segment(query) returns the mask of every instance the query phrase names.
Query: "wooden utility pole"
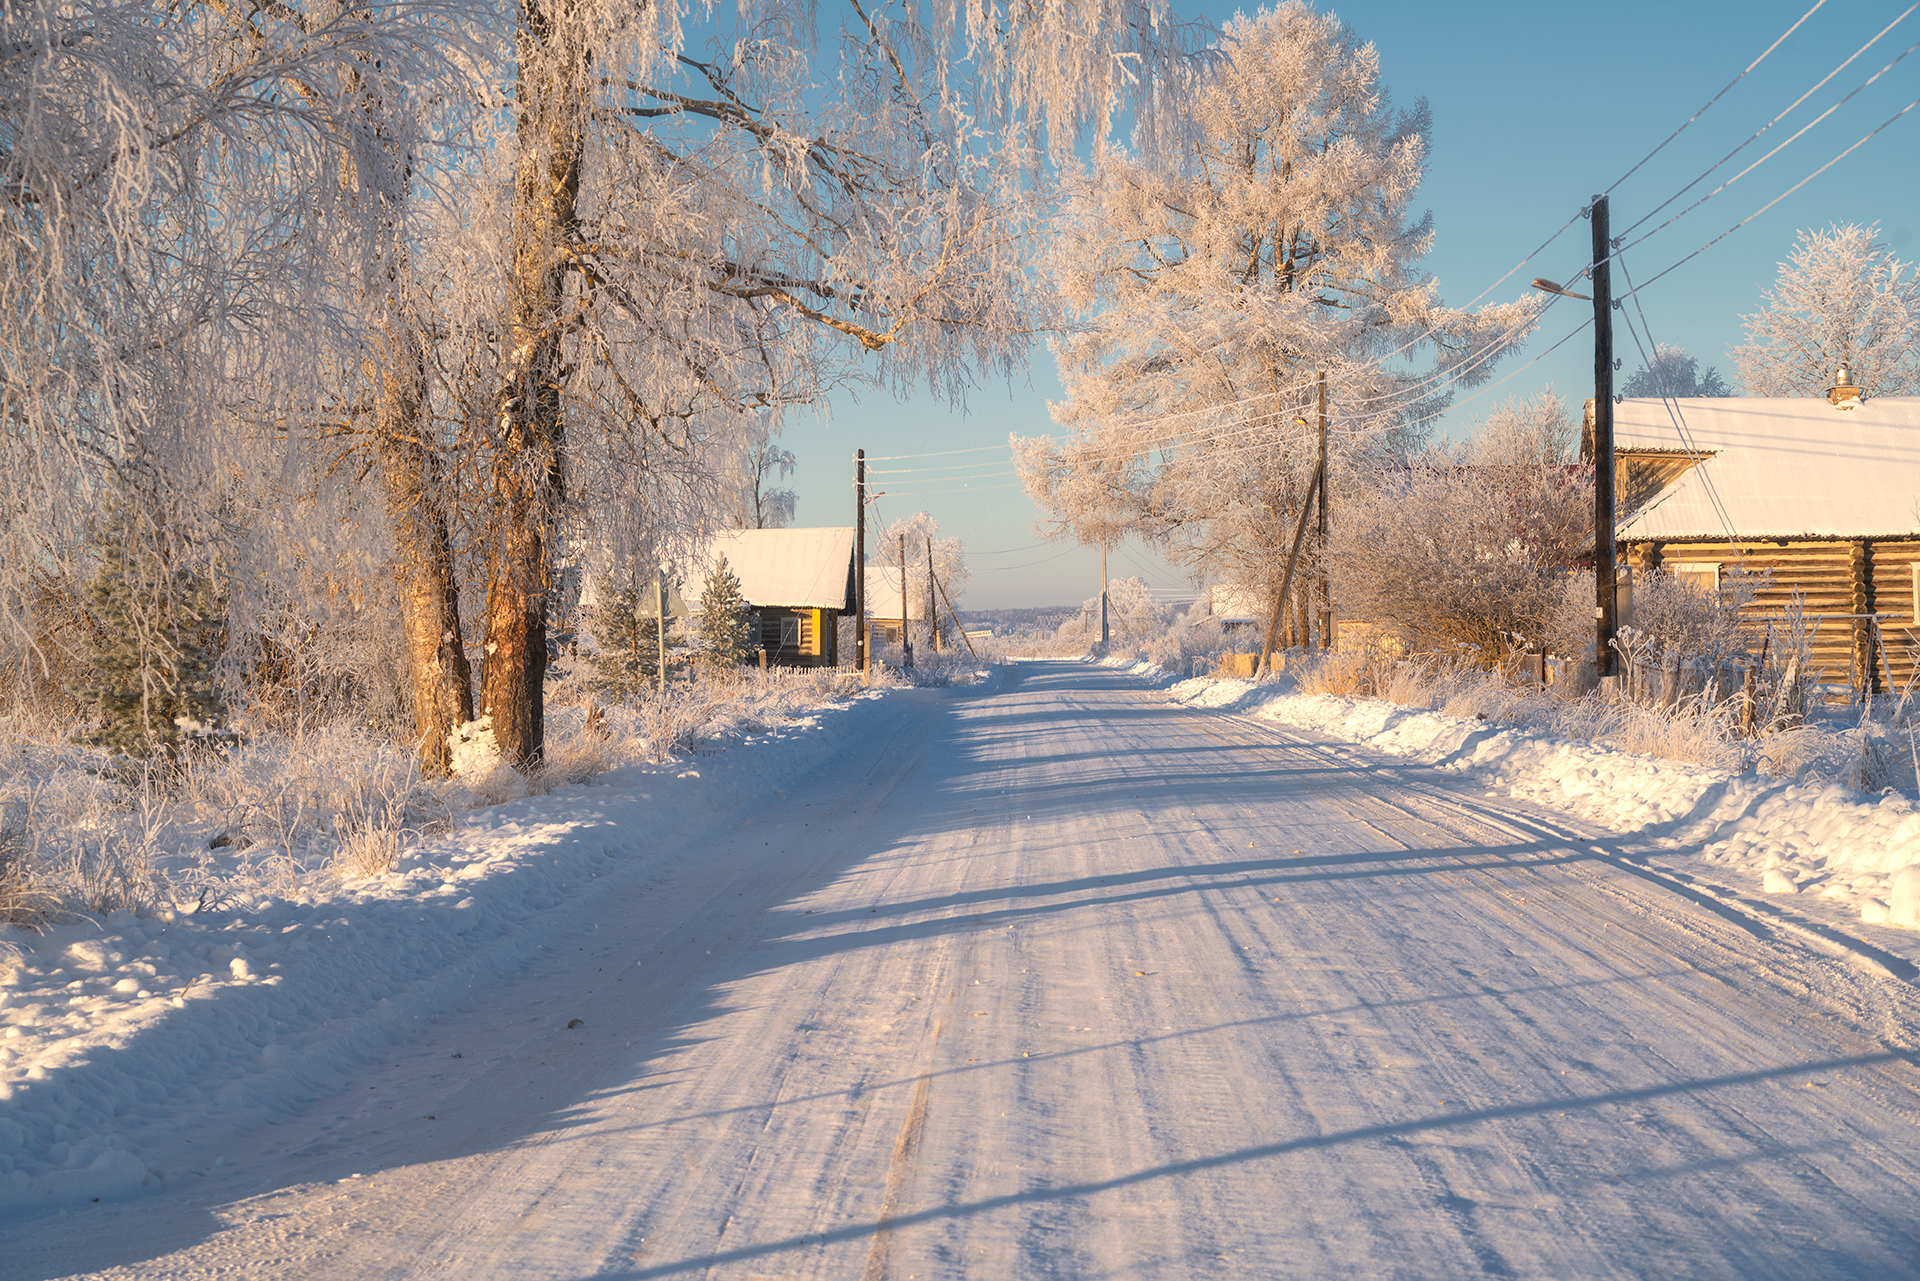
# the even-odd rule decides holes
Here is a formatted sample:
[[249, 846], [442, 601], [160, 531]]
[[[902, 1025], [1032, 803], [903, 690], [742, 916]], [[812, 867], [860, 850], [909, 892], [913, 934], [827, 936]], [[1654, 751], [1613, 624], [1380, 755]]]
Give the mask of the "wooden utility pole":
[[903, 531], [899, 537], [900, 594], [901, 608], [901, 637], [904, 654], [904, 667], [910, 671], [913, 666], [913, 650], [908, 622], [907, 569], [905, 559], [905, 536]]
[[869, 670], [869, 642], [866, 603], [864, 592], [865, 550], [866, 471], [864, 448], [856, 451], [856, 559], [854, 583], [855, 647], [856, 666], [863, 674]]
[[1596, 675], [1603, 680], [1615, 674], [1614, 642], [1617, 635], [1615, 539], [1615, 474], [1613, 428], [1613, 355], [1609, 261], [1612, 251], [1609, 232], [1608, 197], [1603, 194], [1594, 196], [1591, 208], [1595, 335], [1593, 445], [1595, 515], [1596, 637]]
[[1307, 525], [1319, 486], [1319, 477], [1317, 473], [1310, 485], [1296, 529], [1295, 537], [1280, 591], [1278, 595], [1259, 662], [1263, 667], [1273, 652], [1282, 617], [1292, 585]]
[[1327, 445], [1328, 417], [1327, 409], [1328, 397], [1326, 372], [1321, 370], [1318, 376], [1318, 458], [1315, 484], [1318, 492], [1317, 542], [1320, 564], [1320, 595], [1321, 599], [1320, 646], [1323, 651], [1331, 648], [1333, 612], [1330, 595], [1329, 528], [1327, 507], [1328, 457]]
[[1110, 639], [1108, 599], [1107, 546], [1103, 541], [1102, 548], [1100, 605], [1101, 615], [1101, 654], [1105, 655]]
[[937, 619], [937, 606], [935, 598], [935, 585], [930, 535], [927, 539], [927, 562], [929, 577], [929, 609], [930, 641], [933, 651], [937, 654], [941, 650]]
[[950, 597], [945, 593], [944, 586], [939, 585], [936, 577], [933, 582], [938, 589], [942, 600], [946, 603], [950, 616], [954, 622], [957, 630], [970, 655], [977, 658], [977, 653], [974, 649], [962, 623], [953, 607]]
[[656, 610], [655, 620], [658, 649], [657, 692], [663, 696], [666, 682], [666, 644], [667, 612], [665, 604], [663, 573], [657, 569], [655, 582]]

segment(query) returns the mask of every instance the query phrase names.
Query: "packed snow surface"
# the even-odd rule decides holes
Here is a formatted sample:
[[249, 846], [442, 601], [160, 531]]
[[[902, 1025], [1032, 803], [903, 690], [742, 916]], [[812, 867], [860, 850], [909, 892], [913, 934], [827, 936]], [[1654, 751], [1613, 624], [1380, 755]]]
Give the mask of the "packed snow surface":
[[[1233, 700], [1083, 663], [1025, 663], [979, 690], [899, 690], [823, 716], [812, 730], [696, 762], [699, 778], [638, 774], [493, 810], [447, 845], [346, 901], [263, 904], [220, 926], [125, 921], [35, 945], [31, 975], [63, 948], [61, 998], [6, 1005], [39, 1075], [7, 1065], [0, 1141], [38, 1199], [0, 1230], [0, 1275], [399, 1277], [1911, 1276], [1920, 1177], [1909, 931], [1782, 912], [1756, 883], [1749, 898], [1681, 871], [1678, 823], [1705, 821], [1724, 778], [1686, 795], [1666, 772], [1644, 813], [1512, 795], [1546, 772], [1476, 756], [1499, 730], [1461, 725], [1394, 756], [1374, 732], [1227, 714], [1169, 699]], [[1599, 772], [1665, 768], [1616, 754]]]
[[1901, 931], [1866, 931], [1882, 945], [1920, 956], [1912, 930], [1920, 927], [1920, 896], [1897, 892], [1904, 870], [1908, 886], [1920, 881], [1920, 806], [1897, 792], [1871, 797], [1834, 784], [1810, 785], [1751, 772], [1739, 774], [1619, 751], [1613, 748], [1371, 700], [1288, 692], [1284, 687], [1234, 679], [1198, 678], [1174, 684], [1169, 696], [1187, 705], [1237, 711], [1260, 719], [1312, 730], [1448, 772], [1505, 796], [1547, 804], [1621, 834], [1639, 834], [1657, 840], [1660, 848], [1683, 850], [1661, 861], [1719, 885], [1816, 899], [1815, 916], [1869, 926], [1891, 924]]

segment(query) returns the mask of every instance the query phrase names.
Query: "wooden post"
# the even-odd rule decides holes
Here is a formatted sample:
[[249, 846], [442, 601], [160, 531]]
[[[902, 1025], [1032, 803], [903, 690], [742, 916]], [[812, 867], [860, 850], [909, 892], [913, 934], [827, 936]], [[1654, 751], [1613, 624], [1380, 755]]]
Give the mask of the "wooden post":
[[899, 537], [900, 595], [901, 599], [901, 638], [903, 647], [905, 668], [911, 670], [913, 666], [913, 652], [908, 620], [908, 604], [905, 553], [905, 536], [903, 531]]
[[1596, 675], [1604, 680], [1615, 672], [1613, 643], [1617, 636], [1615, 541], [1615, 470], [1613, 428], [1613, 356], [1610, 279], [1610, 244], [1608, 199], [1604, 194], [1595, 196], [1591, 205], [1593, 296], [1595, 329], [1593, 442], [1596, 603]]
[[856, 666], [863, 674], [869, 670], [869, 641], [866, 604], [864, 593], [865, 545], [866, 472], [864, 448], [856, 451], [856, 557], [854, 583], [855, 643]]
[[666, 648], [665, 635], [667, 620], [664, 599], [663, 572], [656, 568], [656, 632], [658, 649], [657, 684], [657, 694], [664, 696], [666, 669]]
[[927, 561], [929, 577], [929, 611], [930, 641], [933, 650], [937, 655], [941, 650], [937, 621], [937, 607], [935, 596], [933, 562], [930, 535], [927, 539]]
[[1328, 397], [1326, 371], [1320, 370], [1318, 378], [1318, 448], [1317, 479], [1318, 497], [1317, 546], [1320, 565], [1320, 648], [1324, 651], [1331, 649], [1333, 612], [1330, 593], [1328, 498], [1327, 403]]
[[1273, 651], [1274, 642], [1280, 627], [1282, 614], [1286, 609], [1308, 519], [1312, 512], [1319, 479], [1316, 475], [1304, 502], [1291, 552], [1280, 591], [1275, 600], [1275, 605], [1265, 643], [1258, 660], [1258, 665], [1264, 665]]

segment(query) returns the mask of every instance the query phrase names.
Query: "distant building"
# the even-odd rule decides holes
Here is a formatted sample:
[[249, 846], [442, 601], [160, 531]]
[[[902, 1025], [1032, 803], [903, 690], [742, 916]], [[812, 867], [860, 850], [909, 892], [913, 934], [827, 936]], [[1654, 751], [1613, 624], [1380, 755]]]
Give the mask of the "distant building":
[[901, 601], [901, 573], [898, 566], [869, 566], [865, 572], [865, 603], [869, 627], [876, 643], [899, 644], [902, 637], [903, 623], [914, 625], [916, 635], [924, 639], [928, 608], [924, 580], [916, 591], [909, 575], [907, 607], [903, 612]]
[[1920, 629], [1920, 397], [1862, 398], [1849, 378], [1839, 378], [1828, 398], [1625, 399], [1614, 407], [1618, 541], [1621, 562], [1639, 573], [1657, 569], [1713, 587], [1737, 570], [1767, 571], [1772, 579], [1758, 594], [1755, 610], [1778, 614], [1798, 599], [1815, 627], [1814, 657], [1829, 682], [1851, 681], [1857, 690], [1901, 689], [1913, 678]]
[[711, 536], [696, 555], [686, 595], [695, 612], [707, 577], [723, 554], [740, 583], [742, 594], [752, 608], [753, 644], [763, 652], [766, 664], [799, 667], [837, 667], [838, 618], [854, 608], [854, 529], [830, 528], [728, 530]]
[[1270, 604], [1264, 603], [1255, 589], [1240, 586], [1215, 584], [1207, 589], [1206, 603], [1208, 615], [1220, 623], [1226, 632], [1256, 628], [1270, 611]]

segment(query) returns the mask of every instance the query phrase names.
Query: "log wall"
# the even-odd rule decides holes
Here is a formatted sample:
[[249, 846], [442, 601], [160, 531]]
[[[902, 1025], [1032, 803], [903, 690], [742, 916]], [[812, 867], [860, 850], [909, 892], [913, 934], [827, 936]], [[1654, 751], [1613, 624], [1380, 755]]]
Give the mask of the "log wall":
[[1916, 616], [1916, 566], [1920, 566], [1920, 536], [1898, 538], [1623, 543], [1620, 558], [1638, 573], [1657, 568], [1677, 573], [1718, 563], [1722, 577], [1739, 568], [1770, 572], [1770, 581], [1757, 595], [1750, 612], [1760, 616], [1784, 614], [1797, 600], [1812, 624], [1817, 615], [1878, 614], [1880, 643], [1875, 643], [1872, 627], [1842, 618], [1819, 619], [1814, 639], [1814, 662], [1821, 684], [1852, 684], [1857, 693], [1863, 677], [1870, 676], [1875, 694], [1902, 691], [1913, 678], [1920, 659], [1920, 617]]

